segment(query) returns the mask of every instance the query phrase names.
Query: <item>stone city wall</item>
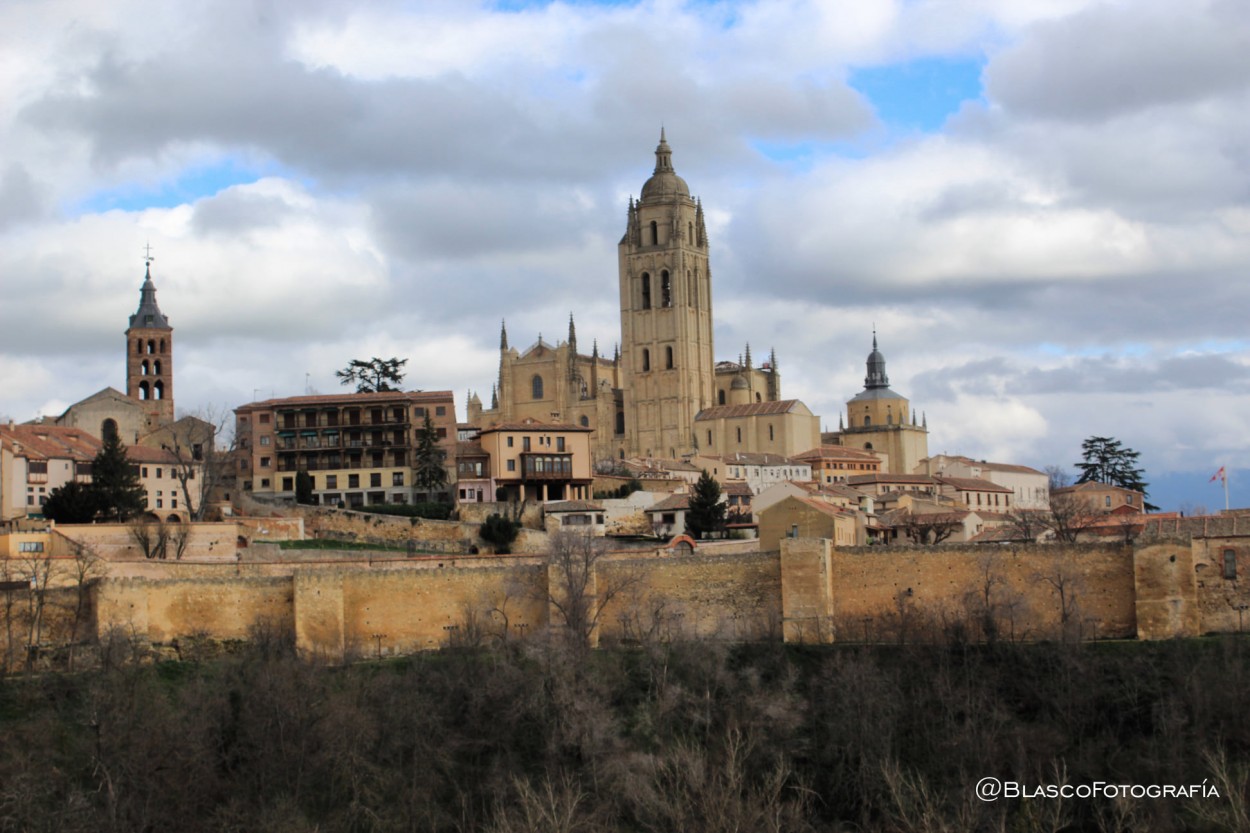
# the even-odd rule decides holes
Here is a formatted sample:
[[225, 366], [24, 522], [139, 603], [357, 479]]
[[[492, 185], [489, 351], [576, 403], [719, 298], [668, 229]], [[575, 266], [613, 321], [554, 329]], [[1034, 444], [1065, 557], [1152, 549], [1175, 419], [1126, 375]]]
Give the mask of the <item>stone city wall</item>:
[[[591, 585], [606, 602], [599, 618], [598, 638], [606, 643], [674, 639], [785, 639], [789, 641], [921, 641], [957, 638], [1017, 640], [1123, 638], [1157, 639], [1237, 630], [1239, 607], [1250, 603], [1243, 583], [1250, 538], [1227, 538], [1190, 542], [1160, 541], [1136, 546], [1116, 545], [835, 549], [823, 540], [786, 539], [780, 552], [740, 551], [756, 542], [723, 542], [712, 546], [611, 552], [598, 560]], [[542, 556], [453, 556], [333, 561], [319, 553], [299, 562], [218, 564], [165, 563], [166, 580], [106, 578], [94, 585], [96, 633], [123, 626], [158, 642], [198, 634], [220, 639], [244, 639], [255, 622], [264, 621], [293, 635], [303, 655], [333, 658], [392, 654], [529, 635], [561, 621], [546, 599], [559, 593], [558, 573]], [[1225, 552], [1232, 551], [1235, 565], [1225, 568]], [[1225, 570], [1236, 568], [1238, 577], [1224, 578]]]

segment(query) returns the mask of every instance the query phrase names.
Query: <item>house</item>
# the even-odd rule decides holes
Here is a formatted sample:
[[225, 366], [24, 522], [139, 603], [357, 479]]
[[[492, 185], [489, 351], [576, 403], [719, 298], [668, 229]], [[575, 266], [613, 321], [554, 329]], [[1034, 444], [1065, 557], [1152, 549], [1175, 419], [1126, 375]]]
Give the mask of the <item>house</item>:
[[758, 513], [760, 548], [766, 551], [779, 550], [783, 538], [821, 538], [830, 540], [834, 546], [849, 547], [865, 544], [867, 540], [866, 532], [862, 520], [855, 512], [812, 497], [787, 496]]
[[696, 467], [705, 470], [723, 486], [730, 481], [744, 481], [754, 494], [758, 494], [770, 486], [788, 480], [811, 481], [811, 465], [806, 462], [794, 461], [779, 454], [743, 452], [723, 455], [698, 455], [691, 460]]
[[827, 485], [846, 482], [850, 477], [879, 473], [882, 467], [882, 459], [877, 453], [862, 449], [839, 446], [823, 445], [794, 456], [792, 461], [810, 464], [812, 472], [812, 480]]
[[1111, 514], [1138, 514], [1144, 512], [1144, 494], [1140, 492], [1105, 483], [1087, 482], [1055, 490], [1051, 493], [1054, 498], [1071, 498], [1079, 501], [1095, 511]]
[[491, 493], [498, 499], [521, 502], [535, 500], [540, 502], [590, 499], [593, 480], [590, 437], [592, 430], [588, 427], [562, 423], [551, 423], [528, 418], [515, 422], [497, 424], [482, 430], [480, 444], [490, 457]]
[[1012, 490], [1012, 508], [1024, 510], [1030, 509], [1045, 510], [1049, 508], [1050, 493], [1048, 474], [1025, 466], [974, 460], [963, 456], [935, 455], [922, 459], [912, 473], [957, 478], [983, 479]]
[[606, 516], [605, 507], [600, 503], [582, 500], [569, 500], [567, 501], [550, 501], [543, 505], [544, 525], [547, 532], [556, 532], [561, 530], [583, 532], [598, 537], [605, 535], [606, 526], [605, 521]]
[[357, 507], [369, 504], [402, 504], [430, 500], [439, 494], [416, 485], [417, 452], [427, 415], [435, 432], [438, 449], [443, 453], [449, 483], [455, 479], [456, 421], [452, 391], [380, 392], [285, 397], [254, 402], [235, 408], [237, 442], [243, 452], [238, 477], [244, 489], [255, 494], [294, 499], [296, 474], [306, 471], [313, 479], [313, 501], [321, 504]]

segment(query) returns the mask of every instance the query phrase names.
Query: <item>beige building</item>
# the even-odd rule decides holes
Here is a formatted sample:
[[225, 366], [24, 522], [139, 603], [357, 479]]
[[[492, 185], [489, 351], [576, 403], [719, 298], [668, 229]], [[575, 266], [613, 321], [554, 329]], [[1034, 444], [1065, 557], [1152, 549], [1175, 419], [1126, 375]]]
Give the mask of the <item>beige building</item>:
[[850, 547], [866, 544], [866, 534], [863, 529], [863, 524], [854, 511], [840, 508], [836, 505], [816, 498], [800, 496], [787, 496], [757, 513], [759, 520], [758, 531], [761, 551], [779, 550], [784, 538], [822, 538], [830, 540], [835, 547]]
[[[52, 491], [71, 482], [90, 483], [92, 463], [104, 444], [82, 429], [51, 425], [10, 425], [0, 428], [0, 521], [42, 516], [42, 508]], [[193, 461], [180, 461], [170, 452], [163, 449], [143, 446], [128, 446], [126, 451], [146, 496], [146, 504], [151, 520], [184, 521], [189, 519], [188, 496], [192, 502], [197, 499], [196, 486], [203, 478], [203, 465]], [[183, 474], [188, 479], [184, 489]]]
[[874, 332], [872, 349], [867, 361], [867, 373], [864, 390], [848, 401], [845, 418], [838, 431], [823, 435], [823, 443], [880, 452], [887, 458], [886, 469], [890, 474], [911, 474], [920, 461], [928, 456], [926, 419], [918, 421], [908, 399], [890, 389], [884, 355], [879, 350]]
[[780, 378], [775, 352], [762, 367], [754, 368], [749, 347], [737, 362], [714, 362], [710, 248], [702, 206], [673, 167], [671, 151], [662, 130], [653, 175], [643, 184], [639, 199], [629, 201], [624, 234], [618, 246], [618, 290], [621, 315], [621, 341], [611, 360], [599, 355], [597, 343], [589, 356], [579, 353], [575, 327], [570, 316], [568, 339], [552, 344], [540, 337], [524, 351], [509, 346], [506, 329], [501, 332], [500, 368], [489, 409], [472, 396], [468, 420], [484, 428], [525, 418], [577, 425], [591, 430], [591, 449], [595, 462], [635, 457], [679, 459], [700, 452], [758, 451], [790, 454], [819, 445], [819, 421], [800, 403], [791, 400], [769, 425], [754, 419], [727, 421], [704, 415], [718, 407], [775, 403], [781, 401]]
[[1054, 497], [1072, 498], [1082, 502], [1095, 511], [1111, 514], [1136, 514], [1144, 512], [1144, 495], [1140, 492], [1105, 483], [1087, 482], [1052, 491]]
[[694, 466], [706, 471], [723, 486], [733, 481], [743, 481], [754, 494], [758, 494], [775, 484], [789, 480], [810, 481], [812, 473], [810, 464], [777, 454], [759, 453], [736, 453], [723, 455], [700, 455], [693, 459]]
[[591, 428], [559, 423], [547, 423], [527, 419], [514, 423], [497, 424], [482, 431], [479, 443], [489, 457], [492, 492], [498, 498], [509, 501], [590, 501], [593, 480], [590, 444]]
[[305, 470], [313, 479], [315, 501], [327, 505], [363, 506], [370, 504], [403, 504], [436, 498], [417, 487], [415, 480], [415, 453], [427, 414], [436, 432], [439, 448], [444, 452], [449, 488], [456, 482], [456, 419], [452, 391], [386, 392], [299, 396], [258, 401], [236, 408], [236, 439], [240, 450], [238, 480], [246, 492], [294, 499], [296, 474]]
[[818, 447], [794, 456], [794, 461], [806, 463], [812, 467], [812, 480], [827, 485], [846, 482], [850, 477], [881, 472], [882, 459], [878, 453], [854, 448], [826, 445]]
[[1007, 488], [1012, 492], [1012, 508], [1026, 510], [1044, 510], [1049, 508], [1049, 478], [1045, 473], [1023, 466], [974, 460], [963, 456], [945, 455], [935, 455], [920, 461], [913, 473], [958, 478], [983, 479]]

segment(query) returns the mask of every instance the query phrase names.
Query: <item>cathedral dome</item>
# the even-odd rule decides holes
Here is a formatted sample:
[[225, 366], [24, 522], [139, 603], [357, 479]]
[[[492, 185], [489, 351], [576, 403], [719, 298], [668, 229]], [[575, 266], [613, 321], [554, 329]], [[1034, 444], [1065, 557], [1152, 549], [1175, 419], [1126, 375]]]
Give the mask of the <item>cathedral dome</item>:
[[653, 174], [642, 187], [640, 200], [644, 202], [666, 201], [676, 197], [690, 198], [690, 190], [685, 180], [676, 174], [671, 162], [671, 149], [667, 143], [663, 128], [659, 143], [656, 149], [656, 165]]

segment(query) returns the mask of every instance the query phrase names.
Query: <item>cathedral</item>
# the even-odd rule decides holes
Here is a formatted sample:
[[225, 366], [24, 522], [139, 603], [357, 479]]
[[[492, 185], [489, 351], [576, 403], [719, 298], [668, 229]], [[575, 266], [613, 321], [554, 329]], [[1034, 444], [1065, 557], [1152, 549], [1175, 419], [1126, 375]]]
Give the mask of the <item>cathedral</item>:
[[[505, 324], [501, 329], [499, 373], [488, 410], [474, 394], [469, 400], [468, 419], [479, 427], [527, 419], [593, 428], [592, 451], [596, 460], [753, 452], [797, 453], [819, 445], [819, 421], [801, 402], [781, 399], [781, 380], [774, 351], [760, 367], [754, 367], [749, 346], [736, 362], [713, 360], [712, 286], [708, 238], [702, 205], [673, 167], [672, 152], [661, 129], [653, 173], [627, 208], [625, 231], [617, 250], [622, 339], [610, 358], [601, 354], [596, 342], [588, 356], [579, 351], [574, 320], [570, 315], [567, 340], [552, 344], [540, 337], [522, 350], [510, 345]], [[752, 426], [743, 434], [744, 419]]]

